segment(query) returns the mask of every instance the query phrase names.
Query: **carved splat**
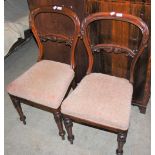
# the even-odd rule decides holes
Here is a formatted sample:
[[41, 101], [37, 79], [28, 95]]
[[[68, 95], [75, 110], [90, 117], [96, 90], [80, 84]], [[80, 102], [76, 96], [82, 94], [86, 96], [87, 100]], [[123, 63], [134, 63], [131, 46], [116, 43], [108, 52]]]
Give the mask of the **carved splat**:
[[126, 47], [118, 45], [110, 44], [99, 44], [95, 46], [91, 46], [92, 51], [95, 52], [100, 52], [102, 48], [104, 51], [105, 52], [109, 53], [122, 54], [122, 53], [125, 54], [127, 56], [134, 57], [135, 56], [135, 52], [132, 50]]
[[52, 35], [39, 35], [40, 40], [43, 42], [52, 41], [52, 42], [63, 43], [67, 46], [70, 46], [71, 47], [73, 39], [63, 35], [58, 35], [52, 34], [54, 35], [50, 34]]

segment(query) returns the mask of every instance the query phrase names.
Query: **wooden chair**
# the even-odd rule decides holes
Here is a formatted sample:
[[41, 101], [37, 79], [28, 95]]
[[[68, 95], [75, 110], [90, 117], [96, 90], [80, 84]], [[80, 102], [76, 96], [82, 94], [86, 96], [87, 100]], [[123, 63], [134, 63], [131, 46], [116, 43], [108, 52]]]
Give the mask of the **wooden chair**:
[[[26, 125], [25, 116], [22, 110], [21, 106], [21, 102], [53, 113], [55, 121], [57, 124], [59, 130], [59, 134], [64, 140], [65, 131], [64, 133], [62, 122], [62, 118], [59, 107], [60, 107], [62, 101], [67, 93], [71, 87], [71, 84], [74, 79], [74, 72], [75, 64], [74, 57], [75, 49], [78, 38], [80, 31], [80, 23], [78, 18], [76, 14], [71, 10], [67, 8], [59, 6], [50, 6], [38, 8], [34, 10], [30, 13], [30, 24], [34, 35], [36, 40], [39, 47], [39, 53], [38, 62], [35, 64], [23, 74], [16, 79], [7, 86], [7, 90], [16, 109], [20, 117], [20, 120]], [[42, 33], [38, 32], [37, 25], [37, 20], [36, 20], [39, 15], [44, 15], [44, 19], [49, 14], [55, 14], [67, 17], [72, 21], [74, 27], [74, 31], [71, 36], [67, 36], [63, 34], [54, 34], [50, 32], [46, 33]], [[71, 65], [54, 61], [48, 60], [42, 60], [45, 52], [44, 51], [43, 42], [48, 42], [52, 41], [53, 42], [61, 43], [70, 47], [70, 61]]]
[[[131, 107], [131, 103], [133, 90], [134, 74], [134, 70], [136, 63], [147, 45], [148, 40], [149, 36], [149, 31], [147, 25], [139, 18], [132, 15], [112, 12], [99, 12], [86, 17], [83, 21], [81, 25], [81, 32], [87, 51], [89, 60], [89, 64], [86, 76], [82, 80], [72, 93], [64, 100], [61, 106], [61, 111], [63, 115], [65, 127], [68, 133], [68, 139], [72, 145], [74, 138], [72, 131], [73, 121], [105, 129], [112, 132], [117, 133], [118, 148], [116, 151], [116, 155], [123, 155], [123, 146], [126, 141], [127, 133], [129, 126], [130, 115]], [[137, 50], [133, 50], [124, 46], [116, 44], [104, 44], [106, 43], [100, 44], [92, 45], [91, 40], [89, 32], [89, 27], [94, 21], [98, 21], [100, 20], [110, 20], [121, 21], [129, 23], [134, 25], [140, 29], [142, 33], [142, 37], [141, 42]], [[102, 52], [100, 51], [109, 53], [124, 54], [132, 58], [130, 69], [130, 73], [129, 80], [122, 78], [114, 76], [98, 73], [91, 73], [93, 65], [93, 52]]]

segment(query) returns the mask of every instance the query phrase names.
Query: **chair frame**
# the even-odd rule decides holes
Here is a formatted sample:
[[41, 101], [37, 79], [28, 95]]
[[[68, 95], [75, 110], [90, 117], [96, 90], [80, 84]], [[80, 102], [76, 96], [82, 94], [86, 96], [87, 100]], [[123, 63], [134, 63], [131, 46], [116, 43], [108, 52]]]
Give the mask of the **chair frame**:
[[[38, 45], [39, 49], [39, 52], [38, 61], [41, 61], [43, 58], [44, 53], [43, 46], [42, 42], [49, 41], [51, 41], [65, 44], [66, 46], [70, 46], [71, 50], [71, 54], [70, 63], [73, 70], [75, 69], [75, 50], [77, 42], [79, 37], [80, 31], [80, 22], [78, 16], [70, 9], [63, 6], [49, 6], [45, 7], [41, 7], [34, 10], [30, 13], [30, 20], [29, 18], [31, 28]], [[35, 23], [36, 16], [40, 14], [41, 13], [50, 13], [61, 14], [70, 18], [74, 24], [74, 34], [70, 37], [63, 35], [59, 35], [51, 33], [50, 33], [46, 35], [38, 34], [37, 29]], [[62, 116], [60, 110], [60, 106], [58, 109], [54, 109], [50, 107], [49, 107], [36, 103], [33, 102], [20, 97], [9, 94], [14, 106], [16, 109], [20, 117], [20, 119], [23, 123], [25, 126], [26, 122], [26, 118], [22, 110], [21, 103], [27, 104], [33, 107], [34, 107], [47, 111], [52, 112], [54, 116], [55, 121], [59, 130], [59, 134], [64, 140], [65, 133], [62, 122]], [[67, 96], [72, 86], [73, 88], [75, 83], [74, 79], [73, 79], [64, 98]]]
[[[81, 35], [82, 37], [87, 51], [89, 63], [87, 71], [87, 74], [90, 74], [92, 71], [93, 63], [94, 61], [92, 52], [99, 52], [100, 49], [104, 49], [104, 52], [111, 53], [120, 54], [124, 54], [133, 58], [131, 63], [130, 70], [130, 74], [129, 81], [132, 85], [134, 82], [134, 70], [136, 63], [141, 55], [144, 51], [144, 50], [147, 45], [149, 37], [149, 31], [147, 25], [139, 18], [129, 14], [110, 12], [99, 12], [90, 15], [84, 19], [81, 25]], [[141, 30], [142, 34], [142, 39], [138, 49], [136, 51], [132, 50], [127, 47], [119, 45], [113, 44], [103, 44], [91, 45], [91, 43], [89, 39], [88, 25], [95, 21], [100, 20], [104, 20], [104, 19], [120, 21], [123, 21], [135, 25]], [[108, 131], [113, 132], [117, 134], [118, 147], [116, 151], [116, 155], [123, 155], [123, 145], [125, 144], [128, 130], [122, 130], [99, 124], [86, 120], [77, 118], [70, 115], [63, 114], [63, 118], [65, 126], [67, 130], [68, 136], [68, 140], [69, 140], [71, 144], [73, 144], [74, 136], [72, 133], [72, 128], [73, 124], [72, 121], [90, 126], [91, 126], [104, 129]]]

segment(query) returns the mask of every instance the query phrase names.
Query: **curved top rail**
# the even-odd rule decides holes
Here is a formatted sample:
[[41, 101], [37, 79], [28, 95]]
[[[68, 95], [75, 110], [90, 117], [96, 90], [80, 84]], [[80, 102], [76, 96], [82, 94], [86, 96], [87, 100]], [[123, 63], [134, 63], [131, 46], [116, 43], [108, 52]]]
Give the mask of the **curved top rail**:
[[121, 13], [111, 12], [97, 12], [99, 13], [95, 13], [90, 15], [84, 19], [81, 25], [81, 29], [82, 33], [84, 33], [86, 29], [87, 26], [91, 23], [97, 20], [106, 20], [104, 19], [113, 20], [122, 21], [130, 23], [137, 26], [141, 31], [143, 35], [143, 39], [142, 39], [143, 44], [146, 44], [148, 40], [149, 36], [149, 32], [148, 27], [144, 21], [140, 18], [132, 15], [130, 14]]

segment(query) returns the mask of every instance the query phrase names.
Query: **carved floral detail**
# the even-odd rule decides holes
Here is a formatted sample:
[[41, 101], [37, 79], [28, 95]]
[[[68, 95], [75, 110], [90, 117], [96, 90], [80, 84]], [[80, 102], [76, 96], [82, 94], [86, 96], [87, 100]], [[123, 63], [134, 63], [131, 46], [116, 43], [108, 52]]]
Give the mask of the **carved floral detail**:
[[91, 46], [93, 52], [101, 52], [101, 49], [105, 50], [103, 51], [109, 53], [122, 54], [123, 53], [127, 56], [134, 57], [135, 56], [135, 52], [131, 50], [127, 50], [126, 48], [118, 47], [114, 47], [100, 46]]
[[41, 41], [44, 42], [50, 41], [59, 43], [63, 43], [67, 46], [71, 46], [72, 44], [72, 39], [71, 38], [69, 39], [65, 39], [60, 37], [54, 36], [40, 36]]

